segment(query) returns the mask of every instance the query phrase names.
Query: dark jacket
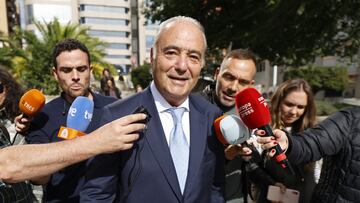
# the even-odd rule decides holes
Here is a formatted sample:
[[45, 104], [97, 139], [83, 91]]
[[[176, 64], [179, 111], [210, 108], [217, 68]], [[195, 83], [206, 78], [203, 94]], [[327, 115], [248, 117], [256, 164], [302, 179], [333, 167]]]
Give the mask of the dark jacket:
[[[36, 116], [32, 122], [26, 141], [31, 144], [36, 144], [49, 143], [63, 141], [63, 139], [57, 136], [60, 126], [66, 126], [66, 118], [71, 104], [66, 101], [62, 93], [62, 96], [54, 99], [46, 104], [40, 112]], [[46, 202], [65, 202], [69, 203], [74, 202], [80, 202], [79, 192], [80, 192], [83, 182], [83, 176], [85, 172], [87, 161], [83, 161], [62, 169], [52, 175], [50, 180], [45, 187], [44, 198]], [[92, 119], [88, 128], [85, 133], [89, 133], [97, 129], [101, 116], [102, 108], [106, 105], [116, 101], [116, 99], [112, 97], [108, 97], [93, 93], [94, 109]]]
[[289, 137], [290, 147], [287, 152], [289, 161], [299, 164], [318, 160], [324, 156], [321, 176], [319, 182], [314, 191], [312, 202], [360, 202], [360, 108], [353, 108], [338, 112], [322, 122], [313, 128], [310, 128], [301, 133]]
[[223, 164], [224, 166], [224, 156], [222, 147], [215, 137], [212, 125], [214, 119], [220, 115], [220, 110], [198, 96], [193, 95], [189, 95], [190, 141], [190, 150], [188, 172], [185, 189], [183, 195], [181, 193], [172, 159], [152, 93], [149, 87], [142, 92], [114, 103], [105, 107], [101, 123], [104, 124], [120, 117], [127, 115], [132, 112], [140, 105], [144, 106], [147, 110], [151, 117], [147, 125], [146, 131], [140, 133], [140, 137], [131, 149], [113, 154], [106, 154], [95, 157], [87, 169], [86, 182], [81, 193], [82, 195], [82, 202], [112, 202], [116, 192], [116, 197], [115, 202], [132, 202], [141, 203], [145, 202], [156, 203], [192, 202], [197, 203], [223, 202], [222, 189], [224, 180]]

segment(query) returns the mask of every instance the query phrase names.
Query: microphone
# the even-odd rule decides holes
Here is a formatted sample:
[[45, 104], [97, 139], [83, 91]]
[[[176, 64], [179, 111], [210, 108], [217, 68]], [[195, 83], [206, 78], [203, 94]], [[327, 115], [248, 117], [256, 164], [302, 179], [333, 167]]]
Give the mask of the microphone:
[[231, 144], [232, 145], [241, 144], [243, 143], [250, 138], [251, 133], [250, 131], [244, 124], [238, 116], [234, 115], [223, 115], [215, 120], [214, 123], [215, 133], [219, 141], [225, 145]]
[[[35, 89], [31, 89], [25, 93], [24, 94], [20, 99], [19, 104], [19, 108], [22, 113], [22, 118], [26, 118], [33, 117], [41, 110], [45, 103], [45, 97], [39, 90]], [[12, 146], [14, 144], [18, 134], [18, 132], [17, 131], [14, 137], [10, 143], [11, 143]]]
[[[270, 116], [270, 112], [267, 104], [264, 99], [258, 91], [254, 88], [247, 88], [237, 94], [235, 100], [237, 111], [240, 117], [247, 127], [251, 129], [259, 129], [264, 130], [267, 136], [274, 136], [271, 128], [269, 124], [271, 120]], [[271, 148], [276, 150], [274, 157], [275, 161], [279, 163], [282, 168], [288, 168], [292, 174], [295, 174], [286, 156], [283, 152], [279, 144]]]
[[243, 122], [237, 115], [223, 115], [215, 120], [213, 126], [214, 124], [215, 133], [217, 137], [217, 138], [222, 144], [227, 145], [229, 144], [234, 145], [241, 144], [251, 149], [252, 151], [251, 159], [246, 162], [250, 162], [248, 163], [256, 162], [260, 162], [261, 158], [259, 151], [257, 150], [253, 144], [248, 144], [246, 141], [250, 139], [251, 135], [251, 131]]
[[64, 139], [68, 140], [73, 139], [77, 137], [85, 135], [85, 133], [84, 133], [88, 127], [91, 121], [93, 113], [94, 105], [93, 101], [87, 98], [88, 97], [78, 96], [73, 102], [69, 109], [67, 117], [66, 126], [68, 127], [61, 126], [59, 131], [58, 133], [58, 137]]
[[20, 109], [24, 116], [31, 117], [35, 116], [41, 109], [44, 106], [45, 102], [45, 96], [38, 90], [36, 89], [32, 89], [28, 91], [21, 97], [19, 104], [19, 109]]

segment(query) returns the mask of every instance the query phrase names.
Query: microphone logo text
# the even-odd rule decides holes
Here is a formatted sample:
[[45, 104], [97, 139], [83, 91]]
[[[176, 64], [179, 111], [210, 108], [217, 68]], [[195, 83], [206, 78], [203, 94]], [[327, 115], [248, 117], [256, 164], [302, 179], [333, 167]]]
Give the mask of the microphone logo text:
[[92, 118], [92, 113], [89, 113], [86, 109], [85, 113], [84, 118], [85, 116], [85, 119], [91, 120]]
[[73, 117], [74, 117], [77, 111], [77, 109], [72, 107], [70, 107], [69, 112], [69, 114]]
[[25, 108], [32, 112], [35, 110], [35, 107], [31, 106], [30, 104], [25, 101], [24, 100], [24, 104]]
[[239, 111], [240, 117], [243, 118], [249, 115], [255, 111], [253, 109], [250, 102], [249, 102], [245, 104], [241, 106], [240, 105]]
[[[77, 112], [77, 109], [72, 107], [70, 107], [69, 111], [69, 115], [73, 117], [75, 117]], [[91, 120], [93, 115], [93, 114], [89, 112], [86, 110], [85, 110], [84, 114], [84, 118], [88, 120]]]

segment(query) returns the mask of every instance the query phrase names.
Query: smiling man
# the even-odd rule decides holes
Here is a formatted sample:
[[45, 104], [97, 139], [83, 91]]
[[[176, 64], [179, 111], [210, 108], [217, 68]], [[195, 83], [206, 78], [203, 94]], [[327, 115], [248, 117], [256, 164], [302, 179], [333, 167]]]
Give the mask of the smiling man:
[[[67, 39], [60, 42], [54, 47], [53, 54], [53, 74], [59, 85], [63, 91], [59, 97], [47, 103], [39, 114], [34, 119], [30, 126], [29, 134], [26, 138], [27, 142], [31, 144], [41, 144], [62, 141], [62, 139], [57, 136], [60, 126], [66, 126], [66, 119], [69, 108], [77, 96], [85, 96], [94, 101], [94, 108], [93, 117], [86, 133], [92, 132], [98, 124], [100, 117], [100, 108], [117, 100], [111, 97], [107, 97], [94, 93], [90, 89], [90, 74], [92, 70], [90, 56], [89, 52], [86, 46], [78, 41], [73, 39]], [[35, 178], [31, 180], [37, 184], [46, 185], [44, 193], [44, 202], [79, 202], [79, 192], [83, 182], [82, 178], [84, 174], [85, 166], [85, 161], [67, 167], [52, 175]]]
[[195, 20], [188, 17], [178, 16], [167, 20], [161, 24], [151, 52], [151, 62], [154, 81], [143, 91], [133, 96], [105, 107], [103, 121], [105, 123], [128, 114], [141, 105], [145, 107], [151, 115], [146, 131], [140, 134], [140, 138], [131, 150], [110, 155], [103, 155], [95, 158], [87, 171], [87, 181], [81, 194], [87, 194], [88, 198], [82, 200], [86, 202], [113, 202], [115, 197], [115, 202], [139, 203], [148, 202], [180, 203], [185, 202], [224, 202], [222, 191], [224, 180], [224, 173], [223, 169], [224, 159], [222, 146], [216, 139], [212, 126], [213, 121], [221, 114], [220, 110], [202, 98], [190, 93], [197, 81], [201, 70], [204, 65], [204, 61], [206, 46], [206, 40], [202, 26]]

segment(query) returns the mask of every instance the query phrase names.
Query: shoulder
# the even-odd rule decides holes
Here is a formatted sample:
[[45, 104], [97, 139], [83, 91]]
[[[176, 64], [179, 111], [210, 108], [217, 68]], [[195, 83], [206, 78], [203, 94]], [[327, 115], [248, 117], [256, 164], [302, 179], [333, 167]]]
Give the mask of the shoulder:
[[208, 114], [221, 114], [221, 110], [215, 105], [211, 103], [207, 100], [201, 96], [196, 93], [193, 93], [189, 95], [189, 100], [194, 106], [196, 108], [201, 112]]
[[149, 102], [148, 99], [144, 99], [142, 95], [138, 93], [121, 100], [118, 100], [112, 103], [105, 106], [103, 110], [106, 117], [113, 119], [115, 119], [131, 113], [139, 106], [144, 104], [145, 103]]
[[95, 105], [100, 106], [102, 107], [112, 103], [118, 100], [119, 99], [113, 98], [115, 97], [106, 96], [96, 93], [92, 93], [93, 97], [94, 97], [94, 101]]
[[329, 116], [329, 120], [332, 120], [338, 122], [357, 123], [358, 126], [360, 123], [360, 107], [352, 107], [354, 108], [349, 108], [341, 110], [339, 112], [332, 114], [334, 115]]
[[58, 111], [58, 109], [60, 109], [60, 106], [62, 111], [64, 105], [67, 105], [64, 103], [65, 101], [64, 99], [60, 97], [55, 97], [57, 98], [53, 99], [45, 104], [41, 111], [42, 112], [46, 113], [51, 112]]

